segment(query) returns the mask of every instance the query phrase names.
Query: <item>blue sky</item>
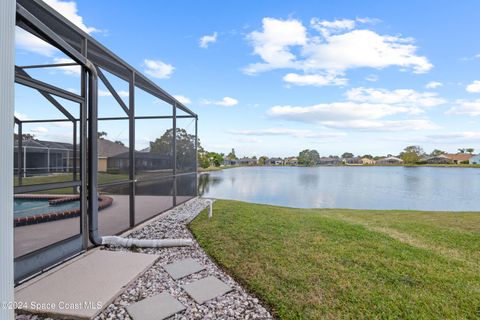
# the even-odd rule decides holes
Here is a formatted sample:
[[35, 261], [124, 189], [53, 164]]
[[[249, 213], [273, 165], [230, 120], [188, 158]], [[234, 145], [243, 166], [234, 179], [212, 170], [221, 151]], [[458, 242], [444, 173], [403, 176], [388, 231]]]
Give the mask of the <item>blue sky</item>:
[[[233, 147], [239, 155], [291, 156], [306, 148], [318, 150], [321, 155], [340, 154], [347, 151], [357, 154], [398, 154], [406, 145], [417, 144], [429, 152], [436, 147], [453, 153], [457, 148], [472, 147], [480, 151], [478, 120], [480, 112], [480, 43], [475, 38], [476, 30], [480, 30], [480, 2], [463, 0], [460, 4], [449, 1], [331, 1], [208, 1], [71, 1], [50, 0], [46, 1], [128, 62], [151, 77], [154, 81], [173, 95], [181, 96], [192, 110], [199, 114], [199, 135], [203, 146], [208, 150], [227, 153]], [[65, 57], [19, 32], [17, 43], [17, 64], [62, 62]], [[47, 104], [17, 85], [17, 114], [30, 118], [53, 115], [53, 111], [43, 111]], [[78, 90], [78, 75], [74, 69], [50, 71], [36, 71], [31, 73], [73, 91]], [[140, 150], [169, 126], [169, 122], [153, 123], [144, 121], [137, 131], [137, 145]], [[144, 94], [137, 93], [138, 111], [144, 114], [169, 112], [169, 107]], [[68, 135], [66, 124], [51, 126], [30, 126], [37, 136], [50, 139]], [[100, 128], [108, 132], [111, 139], [128, 141], [126, 121], [113, 124], [100, 123]], [[100, 115], [122, 115], [112, 98], [105, 93], [100, 98]], [[118, 91], [127, 91], [127, 85], [110, 77]], [[183, 120], [180, 126], [193, 130], [192, 121]]]

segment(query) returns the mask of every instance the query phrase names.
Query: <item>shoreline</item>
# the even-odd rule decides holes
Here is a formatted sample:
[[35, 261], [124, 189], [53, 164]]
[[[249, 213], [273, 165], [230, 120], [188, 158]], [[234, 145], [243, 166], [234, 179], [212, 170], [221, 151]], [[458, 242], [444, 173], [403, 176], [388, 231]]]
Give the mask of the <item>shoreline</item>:
[[282, 165], [255, 165], [233, 166], [210, 167], [208, 168], [198, 168], [198, 173], [205, 173], [219, 171], [226, 169], [241, 168], [250, 168], [248, 167], [257, 168], [268, 167], [266, 168], [278, 167], [306, 168], [329, 167], [425, 167], [448, 168], [469, 168], [480, 169], [480, 165], [471, 164], [411, 164], [393, 165], [389, 165], [365, 164], [367, 165], [359, 164], [341, 164], [339, 165], [326, 165], [306, 166], [296, 165], [298, 166]]

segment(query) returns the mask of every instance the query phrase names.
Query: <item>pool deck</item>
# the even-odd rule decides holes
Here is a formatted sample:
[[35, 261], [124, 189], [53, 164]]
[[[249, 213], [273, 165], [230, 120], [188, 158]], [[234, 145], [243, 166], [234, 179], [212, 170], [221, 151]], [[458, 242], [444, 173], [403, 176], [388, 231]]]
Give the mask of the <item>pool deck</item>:
[[[15, 238], [14, 256], [18, 257], [79, 234], [80, 232], [80, 217], [72, 218], [36, 224], [18, 227], [14, 228]], [[99, 231], [101, 235], [114, 235], [122, 232], [129, 228], [129, 196], [125, 195], [108, 195], [114, 199], [112, 205], [100, 211], [99, 212]], [[173, 206], [173, 197], [167, 196], [136, 196], [135, 208], [137, 224], [169, 209]], [[184, 196], [177, 196], [177, 203], [181, 203], [191, 198]]]

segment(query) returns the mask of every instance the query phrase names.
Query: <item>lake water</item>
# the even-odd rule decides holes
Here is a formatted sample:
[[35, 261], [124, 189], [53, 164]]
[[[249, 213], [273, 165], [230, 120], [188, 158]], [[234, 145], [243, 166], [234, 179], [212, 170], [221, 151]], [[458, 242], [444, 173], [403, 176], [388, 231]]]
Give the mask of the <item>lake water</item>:
[[413, 167], [341, 167], [242, 167], [201, 174], [199, 178], [199, 193], [205, 197], [238, 200], [257, 203], [306, 208], [341, 208], [364, 209], [394, 209], [448, 211], [480, 211], [480, 169], [470, 168]]

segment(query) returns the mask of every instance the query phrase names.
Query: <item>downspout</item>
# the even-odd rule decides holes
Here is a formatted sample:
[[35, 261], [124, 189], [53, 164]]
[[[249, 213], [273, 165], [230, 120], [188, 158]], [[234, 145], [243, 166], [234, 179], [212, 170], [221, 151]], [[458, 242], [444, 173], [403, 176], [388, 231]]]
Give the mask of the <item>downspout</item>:
[[88, 214], [89, 234], [89, 239], [95, 246], [102, 245], [102, 240], [98, 232], [98, 194], [97, 190], [98, 180], [98, 142], [97, 138], [98, 126], [98, 74], [95, 66], [90, 60], [86, 59], [85, 67], [89, 75], [88, 82], [88, 147], [87, 151], [88, 157], [88, 191], [87, 195], [88, 203], [87, 209]]

